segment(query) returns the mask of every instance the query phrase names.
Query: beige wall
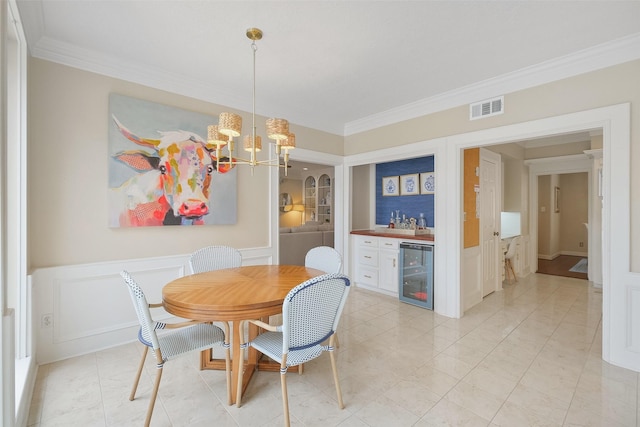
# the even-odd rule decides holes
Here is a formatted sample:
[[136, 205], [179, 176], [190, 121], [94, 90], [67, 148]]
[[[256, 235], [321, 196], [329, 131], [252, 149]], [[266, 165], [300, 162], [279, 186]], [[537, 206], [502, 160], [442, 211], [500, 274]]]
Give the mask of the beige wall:
[[[587, 173], [543, 175], [538, 177], [538, 254], [546, 259], [553, 258], [563, 253], [571, 254], [588, 252], [587, 230], [583, 223], [588, 222], [588, 177]], [[554, 211], [555, 186], [560, 189], [559, 204], [559, 212]], [[584, 246], [579, 246], [582, 241]]]
[[345, 155], [351, 155], [384, 148], [391, 146], [426, 140], [555, 116], [623, 103], [631, 102], [631, 257], [632, 271], [640, 272], [640, 208], [640, 115], [636, 111], [640, 105], [640, 86], [638, 78], [640, 74], [640, 60], [630, 62], [505, 95], [505, 114], [474, 121], [469, 121], [467, 105], [346, 137], [345, 142]]
[[372, 214], [370, 211], [371, 198], [373, 193], [371, 175], [371, 169], [373, 166], [367, 165], [357, 166], [352, 168], [352, 196], [350, 209], [351, 215], [351, 229], [355, 230], [360, 229], [367, 229], [372, 226], [370, 218]]
[[[106, 217], [108, 93], [115, 92], [215, 116], [228, 108], [186, 97], [32, 58], [29, 62], [28, 99], [29, 177], [29, 250], [30, 268], [188, 253], [205, 244], [232, 244], [239, 247], [260, 247], [268, 244], [268, 186], [267, 171], [258, 167], [254, 177], [245, 169], [238, 176], [239, 205], [238, 224], [227, 226], [128, 229], [108, 229]], [[505, 95], [505, 114], [475, 121], [468, 120], [468, 106], [463, 106], [342, 138], [338, 136], [292, 125], [299, 147], [339, 155], [351, 155], [398, 145], [543, 118], [626, 102], [632, 103], [631, 128], [631, 229], [632, 271], [640, 271], [640, 238], [640, 116], [635, 110], [640, 103], [640, 60]], [[249, 113], [242, 113], [247, 121]]]
[[[280, 180], [279, 193], [287, 193], [291, 196], [293, 205], [303, 205], [302, 188], [302, 179], [295, 179], [281, 178]], [[297, 211], [282, 212], [282, 210], [279, 215], [279, 227], [293, 227], [300, 226], [301, 224], [303, 212]]]
[[521, 197], [523, 184], [528, 185], [527, 180], [523, 183], [521, 171], [524, 166], [523, 161], [510, 158], [503, 158], [503, 192], [502, 190], [503, 200], [502, 211], [509, 212], [522, 212], [523, 209]]
[[[218, 114], [228, 108], [41, 60], [30, 58], [28, 65], [28, 159], [29, 165], [28, 220], [29, 268], [33, 268], [190, 253], [200, 247], [212, 244], [228, 244], [239, 248], [262, 247], [269, 245], [269, 173], [266, 167], [257, 167], [253, 177], [248, 168], [241, 169], [238, 175], [238, 216], [236, 225], [196, 227], [152, 227], [132, 229], [110, 229], [107, 225], [107, 190], [108, 94], [114, 92], [196, 112], [210, 114], [215, 123]], [[298, 147], [341, 155], [343, 137], [292, 125], [291, 130], [296, 133]], [[250, 113], [239, 112], [246, 123], [250, 123]], [[260, 117], [258, 131], [263, 132], [264, 120]]]

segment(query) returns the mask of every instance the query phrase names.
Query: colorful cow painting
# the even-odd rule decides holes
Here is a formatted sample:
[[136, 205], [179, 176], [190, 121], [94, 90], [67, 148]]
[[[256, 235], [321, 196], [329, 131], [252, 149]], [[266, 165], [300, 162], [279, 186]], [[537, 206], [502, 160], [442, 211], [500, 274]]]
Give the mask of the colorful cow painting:
[[227, 165], [220, 165], [201, 137], [195, 133], [181, 130], [171, 131], [161, 131], [159, 139], [143, 138], [129, 131], [114, 115], [113, 120], [121, 134], [134, 143], [152, 151], [138, 150], [130, 150], [119, 152], [114, 156], [117, 160], [127, 165], [138, 173], [116, 188], [112, 189], [112, 207], [118, 206], [117, 213], [118, 226], [196, 225], [202, 225], [204, 216], [210, 214], [209, 201], [213, 173], [227, 173], [231, 168]]
[[110, 94], [109, 143], [109, 226], [114, 227], [133, 227], [175, 225], [200, 225], [233, 224], [236, 220], [236, 170], [227, 164], [219, 163], [215, 156], [215, 151], [208, 149], [200, 133], [206, 132], [206, 125], [215, 120], [209, 116], [115, 94]]
[[203, 217], [209, 213], [209, 197], [212, 175], [217, 172], [226, 173], [231, 169], [227, 164], [219, 168], [217, 160], [207, 148], [203, 139], [197, 134], [186, 131], [161, 131], [159, 139], [142, 138], [134, 134], [121, 124], [116, 117], [112, 117], [122, 135], [139, 146], [151, 149], [151, 153], [141, 150], [130, 150], [117, 153], [115, 157], [119, 160], [140, 173], [127, 181], [119, 188], [114, 189], [115, 197], [120, 196], [122, 202], [118, 220], [120, 226], [189, 225], [204, 225]]

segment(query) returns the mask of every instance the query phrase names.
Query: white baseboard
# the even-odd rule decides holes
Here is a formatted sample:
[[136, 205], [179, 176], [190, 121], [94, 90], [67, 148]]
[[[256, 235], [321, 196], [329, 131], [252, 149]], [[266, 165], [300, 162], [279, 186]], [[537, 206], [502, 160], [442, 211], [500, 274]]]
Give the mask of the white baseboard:
[[553, 260], [562, 255], [577, 256], [584, 257], [588, 257], [588, 253], [586, 252], [570, 251], [560, 251], [560, 252], [550, 255], [542, 254], [538, 254], [538, 259], [549, 260]]
[[562, 251], [561, 250], [560, 255], [564, 255], [575, 256], [583, 257], [587, 258], [588, 256], [588, 252], [572, 251]]

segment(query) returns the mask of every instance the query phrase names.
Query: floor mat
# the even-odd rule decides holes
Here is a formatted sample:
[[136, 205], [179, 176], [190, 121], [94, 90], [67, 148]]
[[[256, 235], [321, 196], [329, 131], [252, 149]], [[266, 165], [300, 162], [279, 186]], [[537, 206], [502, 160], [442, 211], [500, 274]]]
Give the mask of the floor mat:
[[571, 268], [570, 267], [569, 271], [583, 273], [588, 273], [588, 263], [587, 258], [583, 258]]

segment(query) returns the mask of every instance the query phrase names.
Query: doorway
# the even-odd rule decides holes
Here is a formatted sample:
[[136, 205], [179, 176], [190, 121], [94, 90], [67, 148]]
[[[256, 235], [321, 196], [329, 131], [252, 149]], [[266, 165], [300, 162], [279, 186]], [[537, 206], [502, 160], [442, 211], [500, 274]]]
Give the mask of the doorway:
[[[464, 279], [467, 265], [478, 265], [479, 251], [469, 263], [463, 247], [464, 210], [463, 205], [463, 166], [464, 150], [468, 148], [489, 147], [510, 142], [599, 130], [603, 134], [601, 179], [602, 243], [602, 267], [604, 304], [602, 312], [603, 358], [610, 363], [640, 371], [638, 352], [640, 345], [640, 323], [633, 321], [635, 313], [640, 313], [640, 297], [630, 303], [629, 298], [638, 279], [631, 269], [631, 204], [629, 196], [630, 181], [631, 125], [631, 107], [629, 103], [614, 105], [449, 136], [346, 157], [344, 162], [347, 169], [343, 175], [345, 192], [344, 199], [348, 201], [351, 196], [351, 167], [363, 164], [369, 164], [389, 158], [400, 159], [413, 157], [418, 151], [434, 153], [439, 184], [435, 199], [435, 213], [437, 224], [436, 238], [445, 243], [437, 246], [434, 261], [435, 311], [445, 316], [457, 318], [462, 317], [467, 296]], [[537, 267], [537, 242], [533, 242], [530, 253], [524, 254], [530, 264], [527, 268]], [[537, 216], [525, 219], [530, 236], [537, 234]], [[467, 277], [478, 277], [482, 270], [470, 268]], [[347, 231], [335, 229], [337, 238]], [[343, 224], [349, 224], [347, 214], [343, 214]], [[348, 257], [345, 261], [345, 272], [349, 270]], [[533, 204], [529, 193], [527, 208]], [[342, 244], [349, 250], [347, 239]]]
[[[322, 223], [333, 224], [330, 206], [334, 204], [332, 188], [333, 167], [330, 165], [291, 160], [286, 177], [283, 169], [280, 170], [279, 179], [280, 208], [279, 223], [280, 228], [293, 227], [298, 227], [310, 222], [318, 222], [322, 216]], [[317, 182], [319, 177], [323, 177], [323, 182]]]
[[[587, 277], [595, 287], [601, 287], [603, 282], [602, 277], [603, 260], [602, 255], [603, 229], [603, 206], [598, 196], [599, 191], [593, 180], [597, 178], [592, 172], [594, 168], [594, 160], [588, 156], [565, 156], [554, 158], [531, 160], [529, 164], [529, 171], [531, 226], [531, 235], [538, 237], [532, 240], [532, 271], [539, 271], [540, 254], [542, 257], [542, 264], [547, 264], [545, 258], [551, 260], [562, 255], [580, 256], [568, 269], [572, 269], [583, 258], [587, 259]], [[545, 242], [544, 231], [540, 231], [541, 226], [543, 230], [549, 228], [551, 233], [556, 235], [557, 242]], [[555, 225], [547, 225], [549, 215], [557, 217]], [[586, 216], [583, 205], [576, 210], [575, 205], [585, 203], [586, 199]], [[577, 266], [575, 270], [584, 270], [583, 266]], [[563, 260], [567, 264], [575, 259]], [[583, 182], [586, 174], [586, 184]], [[543, 271], [547, 265], [542, 265]], [[565, 243], [559, 243], [564, 239]]]
[[[344, 257], [344, 238], [343, 203], [344, 191], [342, 187], [344, 181], [342, 156], [316, 152], [296, 147], [291, 154], [289, 162], [290, 167], [285, 177], [284, 170], [280, 170], [272, 188], [272, 195], [276, 209], [274, 220], [274, 247], [279, 263], [303, 265], [306, 252], [313, 246], [332, 246]], [[310, 186], [307, 198], [304, 182], [311, 175], [322, 178], [322, 182], [316, 182], [316, 187]], [[289, 196], [291, 202], [286, 208], [282, 208], [283, 192], [285, 197]], [[324, 220], [321, 225], [318, 219], [311, 221], [311, 214], [315, 212], [315, 217]]]
[[[578, 173], [543, 175], [538, 176], [538, 233], [537, 237], [538, 247], [538, 273], [588, 280], [589, 247], [590, 243], [588, 239], [589, 209], [589, 193], [588, 189], [589, 177], [587, 172], [576, 172]], [[602, 260], [590, 260], [598, 263]]]

